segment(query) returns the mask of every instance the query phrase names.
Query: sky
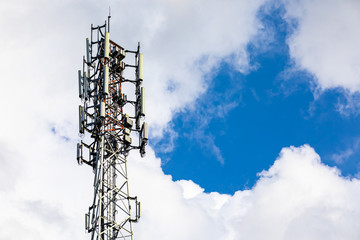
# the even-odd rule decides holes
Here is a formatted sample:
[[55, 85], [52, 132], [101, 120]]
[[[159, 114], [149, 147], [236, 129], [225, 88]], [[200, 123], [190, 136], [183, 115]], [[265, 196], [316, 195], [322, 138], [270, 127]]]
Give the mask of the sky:
[[104, 24], [111, 6], [111, 39], [128, 49], [135, 49], [140, 40], [144, 57], [144, 85], [146, 89], [146, 119], [150, 128], [150, 140], [145, 159], [135, 152], [128, 157], [130, 192], [142, 202], [142, 214], [140, 222], [134, 225], [135, 239], [190, 239], [220, 239], [224, 240], [259, 239], [360, 239], [360, 166], [358, 160], [360, 156], [360, 104], [360, 45], [360, 2], [353, 0], [252, 0], [216, 0], [110, 0], [104, 1], [82, 0], [68, 1], [16, 0], [0, 2], [0, 23], [2, 31], [0, 68], [2, 75], [0, 142], [0, 239], [90, 239], [84, 228], [84, 215], [92, 201], [93, 174], [90, 168], [76, 165], [76, 144], [79, 140], [77, 112], [78, 103], [77, 72], [82, 66], [82, 57], [85, 53], [85, 39], [90, 35], [90, 25]]
[[[194, 179], [207, 191], [218, 191], [231, 194], [240, 189], [251, 188], [258, 178], [255, 174], [271, 166], [282, 147], [309, 144], [322, 156], [322, 161], [328, 165], [338, 167], [344, 176], [353, 177], [359, 172], [358, 160], [359, 128], [360, 119], [357, 112], [342, 110], [341, 106], [348, 104], [345, 89], [335, 88], [320, 90], [315, 84], [316, 78], [304, 69], [296, 69], [289, 53], [288, 37], [294, 30], [290, 23], [281, 17], [285, 10], [281, 8], [259, 10], [259, 17], [264, 28], [271, 30], [272, 38], [266, 40], [268, 45], [265, 49], [250, 42], [247, 47], [250, 57], [250, 63], [257, 68], [245, 74], [234, 71], [228, 63], [221, 64], [206, 92], [195, 101], [193, 109], [187, 109], [175, 115], [171, 123], [175, 129], [182, 129], [174, 140], [173, 149], [169, 152], [160, 148], [169, 142], [169, 138], [163, 138], [154, 148], [162, 158], [164, 171], [177, 179]], [[209, 178], [209, 174], [215, 177]]]

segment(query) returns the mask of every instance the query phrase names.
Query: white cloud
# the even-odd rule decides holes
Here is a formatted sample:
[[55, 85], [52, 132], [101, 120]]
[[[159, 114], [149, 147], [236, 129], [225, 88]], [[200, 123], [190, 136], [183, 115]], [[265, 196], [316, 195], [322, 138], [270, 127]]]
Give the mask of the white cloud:
[[176, 182], [182, 187], [183, 193], [183, 197], [186, 199], [194, 198], [196, 196], [204, 191], [205, 190], [198, 185], [193, 182], [194, 181], [188, 180], [180, 180]]
[[345, 116], [347, 116], [355, 114], [355, 115], [359, 115], [360, 111], [360, 105], [359, 101], [360, 97], [360, 93], [358, 92], [351, 94], [350, 91], [344, 91], [343, 94], [343, 98], [339, 98], [336, 105], [336, 110], [340, 113]]
[[147, 117], [152, 126], [152, 133], [157, 136], [161, 135], [164, 127], [171, 120], [174, 113], [190, 106], [207, 88], [207, 82], [204, 76], [213, 77], [221, 61], [227, 60], [239, 71], [246, 72], [250, 68], [246, 50], [246, 46], [262, 26], [255, 16], [264, 0], [248, 1], [169, 1], [157, 0], [143, 3], [141, 9], [139, 3], [129, 2], [124, 17], [125, 21], [116, 17], [115, 13], [120, 11], [120, 6], [114, 6], [114, 17], [113, 24], [123, 31], [119, 33], [114, 29], [116, 38], [123, 39], [124, 33], [133, 33], [123, 41], [132, 47], [139, 40], [143, 43], [144, 59], [144, 72], [147, 80], [143, 82], [147, 88], [149, 111]]
[[341, 1], [333, 0], [307, 0], [293, 1], [283, 0], [286, 10], [285, 19], [290, 23], [295, 25], [294, 33], [288, 38], [288, 42], [290, 49], [290, 54], [296, 63], [296, 67], [306, 70], [313, 74], [318, 83], [318, 87], [322, 89], [341, 87], [347, 89], [352, 93], [360, 90], [360, 63], [359, 59], [360, 51], [359, 43], [360, 39], [360, 31], [358, 27], [360, 20], [360, 2], [353, 0], [345, 0]]
[[[48, 120], [70, 135], [75, 128], [76, 100], [76, 70], [81, 68], [81, 57], [84, 53], [85, 39], [90, 33], [90, 23], [102, 24], [108, 12], [108, 4], [111, 3], [112, 19], [111, 37], [128, 49], [136, 49], [137, 42], [141, 41], [144, 54], [144, 68], [145, 79], [144, 84], [147, 89], [147, 118], [154, 136], [162, 136], [174, 114], [191, 105], [207, 88], [207, 81], [212, 78], [222, 60], [229, 61], [238, 71], [247, 72], [249, 68], [246, 46], [262, 27], [256, 16], [258, 9], [265, 0], [247, 1], [165, 1], [161, 0], [147, 1], [120, 1], [116, 2], [102, 1], [54, 1], [44, 4], [41, 0], [24, 1], [0, 2], [2, 16], [1, 27], [5, 38], [0, 39], [3, 49], [0, 67], [6, 88], [15, 90], [5, 92], [1, 99], [12, 99], [12, 104], [6, 104], [4, 111], [14, 117], [7, 122], [13, 126], [24, 115]], [[21, 111], [13, 107], [13, 105], [19, 105]], [[18, 98], [11, 97], [15, 93]]]
[[348, 159], [359, 151], [360, 141], [359, 137], [354, 139], [349, 142], [351, 143], [348, 143], [346, 148], [339, 151], [337, 151], [331, 155], [331, 159], [337, 164], [340, 165], [346, 162]]
[[354, 150], [350, 148], [347, 149], [342, 151], [338, 153], [333, 154], [331, 157], [334, 162], [338, 164], [341, 164], [350, 157], [354, 154]]
[[[360, 197], [359, 186], [360, 182], [356, 179], [351, 180], [342, 178], [338, 170], [321, 164], [320, 158], [313, 149], [306, 145], [299, 148], [292, 147], [283, 149], [279, 157], [270, 169], [261, 173], [261, 178], [253, 189], [252, 201], [252, 205], [244, 221], [245, 227], [238, 231], [244, 234], [249, 234], [247, 238], [256, 239], [260, 239], [267, 235], [267, 239], [329, 239], [355, 239], [359, 237], [358, 224], [356, 220], [359, 216], [359, 208], [356, 203], [357, 199]], [[255, 221], [260, 226], [265, 226], [259, 231], [255, 231], [254, 225], [251, 220]]]
[[[210, 239], [214, 238], [227, 240], [248, 239], [340, 239], [358, 239], [360, 235], [358, 220], [360, 216], [360, 182], [356, 179], [344, 179], [336, 168], [331, 168], [321, 163], [319, 156], [308, 145], [298, 148], [293, 147], [283, 149], [279, 157], [270, 169], [261, 173], [258, 182], [252, 189], [236, 192], [233, 196], [216, 193], [204, 193], [202, 188], [191, 181], [172, 181], [171, 176], [162, 173], [160, 159], [156, 158], [152, 149], [148, 149], [147, 157], [143, 159], [134, 154], [129, 159], [130, 188], [132, 195], [137, 195], [142, 204], [142, 216], [139, 223], [135, 224], [135, 236], [138, 240], [151, 238], [160, 239]], [[24, 163], [28, 172], [21, 177], [13, 191], [2, 192], [0, 210], [4, 216], [0, 222], [6, 229], [2, 234], [8, 239], [46, 239], [49, 234], [54, 235], [53, 239], [60, 239], [72, 237], [79, 239], [86, 239], [90, 237], [83, 232], [83, 214], [91, 200], [91, 168], [77, 168], [71, 159], [70, 146], [66, 147], [47, 145], [46, 156], [52, 156], [50, 161], [38, 154], [38, 148], [28, 154], [38, 156], [30, 163]], [[45, 137], [47, 141], [53, 141], [51, 137]], [[15, 231], [20, 226], [22, 231]], [[38, 145], [46, 145], [41, 141]]]
[[338, 169], [329, 167], [320, 162], [320, 158], [312, 148], [306, 145], [298, 148], [292, 147], [283, 149], [272, 167], [268, 170], [259, 174], [260, 178], [255, 186], [250, 190], [238, 191], [233, 196], [214, 193], [204, 193], [202, 188], [191, 181], [185, 181], [173, 182], [170, 177], [163, 174], [160, 167], [160, 159], [156, 159], [151, 150], [147, 159], [135, 158], [129, 161], [132, 179], [132, 192], [137, 192], [143, 204], [143, 216], [140, 221], [135, 227], [137, 234], [137, 239], [148, 239], [149, 237], [159, 239], [227, 239], [275, 239], [358, 239], [360, 235], [359, 227], [360, 207], [357, 203], [360, 199], [360, 182], [356, 179], [347, 179], [342, 177]]

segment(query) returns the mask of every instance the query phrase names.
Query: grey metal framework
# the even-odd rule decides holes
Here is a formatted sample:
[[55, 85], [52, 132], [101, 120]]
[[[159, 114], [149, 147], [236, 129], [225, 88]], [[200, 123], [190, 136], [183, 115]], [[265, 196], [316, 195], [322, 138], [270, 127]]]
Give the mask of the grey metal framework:
[[[83, 140], [77, 144], [77, 160], [79, 164], [85, 163], [93, 168], [94, 176], [94, 196], [92, 204], [89, 208], [89, 212], [85, 214], [85, 228], [91, 235], [91, 240], [133, 239], [132, 223], [137, 222], [140, 217], [140, 203], [136, 197], [131, 197], [129, 193], [127, 166], [127, 156], [130, 150], [139, 149], [141, 156], [144, 156], [148, 138], [148, 126], [143, 120], [145, 113], [145, 91], [141, 85], [143, 80], [142, 64], [143, 60], [139, 43], [136, 51], [126, 50], [110, 39], [110, 16], [105, 24], [100, 26], [91, 26], [91, 38], [86, 40], [86, 55], [83, 59], [83, 69], [78, 71], [79, 96], [83, 102], [79, 107], [79, 131]], [[134, 90], [133, 100], [129, 99], [122, 89], [125, 84], [130, 84]], [[123, 71], [127, 68], [132, 68], [135, 73], [134, 79], [126, 79], [123, 75]], [[135, 64], [128, 64], [124, 62], [126, 55], [133, 55], [135, 59]], [[129, 107], [135, 107], [132, 116], [124, 113], [124, 108], [129, 109]], [[132, 138], [139, 138], [139, 143], [133, 144]]]

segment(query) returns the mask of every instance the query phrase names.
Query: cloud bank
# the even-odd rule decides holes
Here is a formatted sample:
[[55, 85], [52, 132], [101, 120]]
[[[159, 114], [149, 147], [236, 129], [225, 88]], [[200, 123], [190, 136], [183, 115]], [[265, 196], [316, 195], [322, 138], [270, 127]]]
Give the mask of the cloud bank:
[[[360, 180], [343, 178], [338, 169], [321, 164], [320, 158], [310, 146], [284, 148], [272, 166], [259, 174], [259, 179], [254, 187], [248, 190], [238, 191], [233, 195], [215, 193], [205, 193], [201, 187], [191, 181], [182, 180], [174, 182], [169, 175], [164, 175], [161, 169], [161, 160], [155, 156], [151, 149], [146, 159], [135, 156], [130, 156], [129, 161], [130, 191], [137, 195], [142, 202], [142, 216], [140, 222], [134, 225], [136, 239], [209, 239], [237, 240], [242, 239], [341, 239], [354, 240], [360, 238], [360, 207], [358, 203], [360, 199]], [[58, 164], [44, 168], [52, 173], [39, 180], [23, 177], [21, 182], [13, 191], [1, 192], [2, 196], [0, 209], [5, 217], [0, 220], [3, 227], [1, 232], [4, 239], [47, 239], [50, 233], [55, 240], [71, 238], [84, 239], [88, 237], [83, 231], [82, 217], [91, 198], [91, 189], [87, 183], [91, 182], [89, 168], [87, 173], [67, 164], [66, 168], [66, 177], [60, 178], [63, 173], [57, 173], [57, 169], [62, 167]]]
[[173, 182], [170, 176], [163, 175], [160, 166], [160, 159], [156, 159], [153, 154], [147, 159], [135, 159], [130, 162], [132, 181], [132, 192], [137, 192], [143, 203], [143, 216], [140, 222], [136, 225], [137, 239], [222, 239], [227, 240], [250, 239], [275, 239], [358, 239], [360, 235], [360, 207], [358, 203], [360, 199], [360, 181], [356, 179], [347, 179], [342, 177], [338, 169], [327, 166], [322, 163], [318, 154], [308, 145], [284, 148], [272, 166], [259, 174], [259, 179], [253, 189], [236, 192], [233, 196], [216, 193], [204, 193], [202, 188], [191, 181]]

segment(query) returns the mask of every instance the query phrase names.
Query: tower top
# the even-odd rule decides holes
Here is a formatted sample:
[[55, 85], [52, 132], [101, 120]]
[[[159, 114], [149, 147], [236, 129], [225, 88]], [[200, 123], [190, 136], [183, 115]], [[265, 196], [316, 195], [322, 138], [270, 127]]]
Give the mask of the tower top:
[[110, 23], [111, 13], [111, 9], [109, 5], [109, 9], [108, 22], [108, 32], [110, 32]]

